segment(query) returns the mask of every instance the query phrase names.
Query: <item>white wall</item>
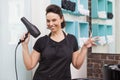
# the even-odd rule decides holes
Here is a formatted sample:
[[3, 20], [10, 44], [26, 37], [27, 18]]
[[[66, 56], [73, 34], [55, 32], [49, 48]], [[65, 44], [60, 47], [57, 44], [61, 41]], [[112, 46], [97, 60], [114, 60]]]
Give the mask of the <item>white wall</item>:
[[38, 25], [38, 27], [42, 34], [41, 35], [41, 36], [46, 34], [48, 30], [47, 31], [46, 22], [45, 16], [46, 18], [45, 14], [45, 10], [48, 4], [49, 5], [50, 4], [50, 0], [31, 0], [31, 3], [32, 7], [31, 5], [32, 13], [31, 11], [32, 15], [32, 21], [37, 27]]
[[72, 79], [79, 78], [87, 78], [87, 57], [86, 57], [83, 64], [79, 70], [75, 69], [71, 64], [71, 67]]
[[[39, 27], [40, 30], [42, 34], [41, 35], [41, 36], [47, 34], [49, 31], [45, 28], [47, 28], [46, 23], [46, 19], [44, 18], [46, 18], [45, 14], [45, 10], [48, 4], [49, 5], [50, 4], [50, 0], [32, 0], [31, 5], [32, 3], [32, 8], [31, 6], [32, 10], [32, 22]], [[85, 60], [83, 65], [80, 70], [77, 70], [72, 67], [71, 66], [72, 78], [79, 78], [82, 77], [80, 78], [85, 77], [87, 76], [87, 66], [86, 68], [87, 61]], [[77, 18], [75, 17], [69, 17], [65, 16], [66, 19], [72, 18], [74, 20]], [[34, 73], [34, 72], [36, 68], [33, 70], [33, 75]], [[33, 41], [33, 45], [34, 43], [36, 39]], [[84, 18], [79, 18], [82, 19], [86, 19]], [[77, 19], [79, 19], [78, 16]]]
[[115, 43], [116, 46], [116, 51], [119, 55], [120, 51], [120, 3], [119, 5], [120, 1], [120, 0], [115, 0], [115, 25], [116, 23], [115, 28], [115, 36], [116, 42], [115, 40], [116, 44]]
[[[30, 15], [26, 13], [29, 13], [28, 5], [29, 7], [30, 3], [29, 5], [29, 0], [26, 0], [27, 1], [27, 5], [24, 1], [24, 0], [0, 0], [0, 80], [16, 80], [15, 67], [15, 49], [19, 40], [18, 37], [19, 33], [20, 33], [25, 30], [25, 29], [24, 25], [20, 24], [20, 18], [17, 17], [21, 17], [26, 14], [27, 14], [27, 17]], [[23, 61], [21, 46], [20, 44], [18, 48], [17, 47], [16, 58], [16, 63], [18, 75], [18, 80], [31, 80], [31, 75], [32, 75], [31, 71], [27, 71], [25, 68]], [[23, 6], [25, 3], [26, 7], [21, 6], [21, 2]], [[26, 8], [27, 11], [22, 11]], [[10, 33], [14, 33], [13, 35]]]

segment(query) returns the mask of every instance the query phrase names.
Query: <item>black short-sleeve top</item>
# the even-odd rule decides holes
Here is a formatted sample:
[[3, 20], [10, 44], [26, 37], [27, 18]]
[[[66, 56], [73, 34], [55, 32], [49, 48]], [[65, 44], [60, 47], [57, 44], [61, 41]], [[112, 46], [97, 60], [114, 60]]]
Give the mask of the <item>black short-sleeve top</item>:
[[72, 53], [77, 50], [78, 50], [78, 45], [77, 40], [74, 35], [70, 34], [67, 34], [63, 40], [59, 42], [57, 42], [53, 40], [47, 35], [44, 36], [39, 38], [36, 42], [33, 48], [35, 50], [39, 52], [40, 52], [40, 58], [39, 65], [37, 69], [33, 78], [33, 80], [71, 80], [70, 63], [71, 65], [72, 59]]

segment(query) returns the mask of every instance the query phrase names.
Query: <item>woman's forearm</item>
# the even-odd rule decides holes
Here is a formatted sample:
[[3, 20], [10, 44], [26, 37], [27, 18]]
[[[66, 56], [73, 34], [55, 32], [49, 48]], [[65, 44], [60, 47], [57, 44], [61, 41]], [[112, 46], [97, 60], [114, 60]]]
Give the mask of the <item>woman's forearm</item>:
[[81, 49], [81, 50], [76, 51], [78, 52], [78, 56], [76, 62], [77, 69], [79, 69], [83, 63], [86, 56], [87, 50], [88, 48], [85, 46], [84, 45]]
[[[79, 50], [74, 53], [77, 53], [77, 57], [75, 57], [73, 61], [74, 61], [74, 64], [77, 69], [79, 69], [83, 63], [86, 56], [86, 55], [88, 48], [89, 48], [96, 45], [95, 42], [95, 40], [90, 37], [84, 44], [80, 51]], [[75, 60], [75, 58], [76, 58], [76, 59]]]
[[28, 70], [31, 70], [31, 65], [32, 61], [31, 63], [31, 57], [29, 53], [29, 50], [27, 45], [26, 45], [22, 47], [23, 58], [24, 62], [25, 65]]

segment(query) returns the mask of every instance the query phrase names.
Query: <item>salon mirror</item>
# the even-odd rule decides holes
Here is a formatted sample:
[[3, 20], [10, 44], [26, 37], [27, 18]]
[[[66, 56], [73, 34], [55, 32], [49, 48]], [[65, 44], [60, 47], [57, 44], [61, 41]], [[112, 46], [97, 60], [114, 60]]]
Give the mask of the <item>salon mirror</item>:
[[105, 53], [109, 54], [107, 53], [114, 54], [120, 54], [120, 14], [119, 16], [120, 12], [120, 4], [119, 6], [120, 0], [91, 0], [91, 24], [92, 36], [94, 37], [99, 36], [100, 39], [97, 43], [96, 41], [97, 45], [97, 46], [92, 47], [92, 53]]

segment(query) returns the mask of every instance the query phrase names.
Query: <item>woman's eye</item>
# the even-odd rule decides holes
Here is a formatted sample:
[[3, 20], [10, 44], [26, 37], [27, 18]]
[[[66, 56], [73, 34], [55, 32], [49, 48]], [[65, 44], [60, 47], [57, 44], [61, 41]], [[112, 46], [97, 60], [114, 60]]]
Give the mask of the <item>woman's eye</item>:
[[47, 24], [48, 23], [51, 21], [47, 20]]
[[51, 20], [54, 22], [57, 20], [55, 19]]

